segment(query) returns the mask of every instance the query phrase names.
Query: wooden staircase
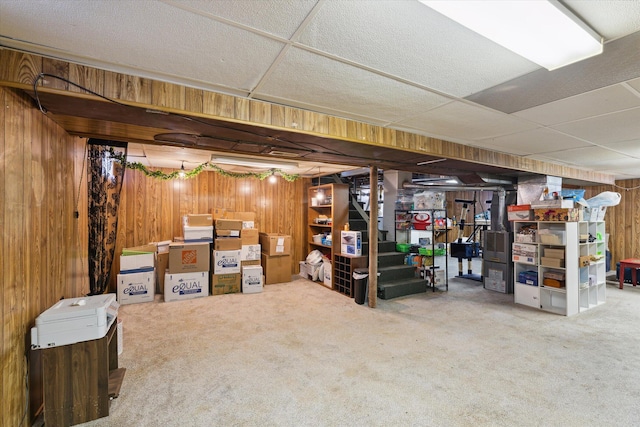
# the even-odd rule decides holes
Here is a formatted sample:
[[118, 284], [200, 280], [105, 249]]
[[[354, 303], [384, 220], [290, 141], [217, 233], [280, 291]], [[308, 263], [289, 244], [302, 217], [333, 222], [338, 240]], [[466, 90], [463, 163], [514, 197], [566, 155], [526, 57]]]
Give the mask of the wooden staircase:
[[[396, 241], [378, 240], [378, 290], [377, 294], [378, 298], [385, 300], [427, 291], [427, 284], [425, 280], [416, 276], [416, 267], [405, 264], [405, 254], [396, 251]], [[362, 256], [368, 256], [369, 252], [369, 244], [367, 223], [356, 208], [350, 205], [349, 214], [349, 221], [350, 229], [354, 231], [361, 231], [362, 235]], [[386, 232], [381, 233], [386, 237]]]

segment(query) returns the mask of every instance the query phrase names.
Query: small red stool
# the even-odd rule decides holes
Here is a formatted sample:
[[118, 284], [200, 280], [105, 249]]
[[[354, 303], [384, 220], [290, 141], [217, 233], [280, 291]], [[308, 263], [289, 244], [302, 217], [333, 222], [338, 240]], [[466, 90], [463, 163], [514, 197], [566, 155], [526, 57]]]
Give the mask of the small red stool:
[[634, 258], [629, 258], [631, 259], [626, 259], [619, 261], [620, 266], [619, 267], [619, 288], [623, 290], [624, 276], [625, 268], [631, 268], [631, 279], [633, 286], [636, 286], [636, 269], [640, 267], [640, 259]]

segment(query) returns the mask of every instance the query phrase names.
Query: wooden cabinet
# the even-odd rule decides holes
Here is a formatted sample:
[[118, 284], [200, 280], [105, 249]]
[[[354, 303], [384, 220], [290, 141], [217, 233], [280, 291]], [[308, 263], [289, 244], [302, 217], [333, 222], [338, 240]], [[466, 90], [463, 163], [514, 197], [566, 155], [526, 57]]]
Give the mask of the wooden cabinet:
[[352, 297], [355, 295], [353, 285], [353, 275], [355, 268], [368, 268], [368, 256], [358, 256], [337, 254], [334, 256], [333, 267], [333, 282], [334, 290], [347, 296]]
[[117, 340], [117, 324], [115, 320], [104, 338], [55, 347], [37, 350], [40, 354], [45, 426], [65, 426], [78, 424], [108, 416], [110, 399], [118, 396], [125, 370], [118, 367]]
[[558, 314], [570, 316], [604, 303], [606, 297], [604, 222], [575, 222], [515, 221], [514, 226], [515, 231], [512, 257], [514, 262], [514, 294], [515, 302]]
[[[348, 220], [349, 187], [345, 184], [325, 184], [317, 186], [313, 186], [308, 189], [308, 241], [309, 251], [318, 250], [324, 254], [333, 264], [334, 260], [334, 255], [340, 253], [340, 234]], [[334, 281], [335, 274], [332, 274], [332, 290]]]

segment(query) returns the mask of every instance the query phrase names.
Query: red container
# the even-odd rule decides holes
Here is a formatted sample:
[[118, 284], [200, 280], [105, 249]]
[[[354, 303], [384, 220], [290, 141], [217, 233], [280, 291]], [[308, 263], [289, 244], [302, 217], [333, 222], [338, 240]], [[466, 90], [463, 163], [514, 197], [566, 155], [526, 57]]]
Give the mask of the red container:
[[418, 213], [414, 214], [412, 221], [413, 227], [415, 230], [426, 230], [429, 225], [430, 227], [431, 223], [431, 218], [429, 214], [425, 212], [421, 213]]

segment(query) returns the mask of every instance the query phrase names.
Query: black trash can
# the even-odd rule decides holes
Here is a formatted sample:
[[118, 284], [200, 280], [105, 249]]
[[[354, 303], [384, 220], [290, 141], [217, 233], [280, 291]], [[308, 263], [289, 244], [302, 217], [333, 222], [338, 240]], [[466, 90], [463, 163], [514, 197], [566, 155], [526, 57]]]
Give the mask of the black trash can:
[[356, 303], [362, 305], [366, 299], [368, 276], [369, 271], [368, 268], [355, 268], [353, 272], [354, 299]]

